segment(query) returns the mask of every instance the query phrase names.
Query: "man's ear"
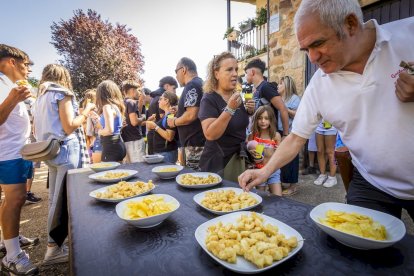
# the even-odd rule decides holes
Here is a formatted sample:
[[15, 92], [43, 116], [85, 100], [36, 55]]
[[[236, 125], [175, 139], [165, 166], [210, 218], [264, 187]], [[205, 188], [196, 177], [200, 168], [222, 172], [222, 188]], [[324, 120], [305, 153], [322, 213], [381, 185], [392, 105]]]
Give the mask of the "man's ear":
[[351, 36], [355, 35], [355, 34], [360, 27], [361, 27], [357, 17], [355, 14], [349, 14], [345, 19], [344, 25], [349, 35]]

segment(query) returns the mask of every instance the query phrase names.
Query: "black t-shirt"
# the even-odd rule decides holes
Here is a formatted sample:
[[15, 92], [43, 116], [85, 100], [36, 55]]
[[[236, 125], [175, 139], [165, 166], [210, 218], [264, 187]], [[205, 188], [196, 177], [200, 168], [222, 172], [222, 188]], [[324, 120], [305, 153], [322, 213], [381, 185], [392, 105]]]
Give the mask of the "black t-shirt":
[[158, 89], [152, 92], [151, 93], [150, 95], [152, 99], [151, 99], [148, 110], [148, 117], [152, 116], [154, 113], [156, 116], [156, 121], [160, 120], [161, 117], [160, 114], [165, 112], [163, 110], [159, 108], [159, 100], [160, 96], [166, 91], [162, 88], [158, 88]]
[[129, 114], [134, 113], [139, 115], [138, 110], [138, 106], [137, 101], [132, 99], [126, 98], [124, 101], [126, 109], [125, 113], [126, 121], [126, 126], [122, 128], [122, 130], [121, 135], [124, 142], [128, 142], [133, 141], [140, 140], [142, 137], [141, 127], [139, 125], [137, 126], [132, 126], [130, 121]]
[[[158, 132], [154, 131], [153, 144], [153, 149], [154, 153], [165, 152], [176, 150], [178, 149], [177, 140], [177, 131], [174, 138], [171, 142], [169, 142], [162, 137]], [[167, 115], [165, 115], [162, 119], [156, 122], [156, 123], [160, 128], [164, 130], [168, 130], [168, 129], [176, 131], [176, 129], [177, 128], [170, 128], [167, 123], [166, 121]]]
[[[276, 117], [276, 126], [277, 128], [278, 110], [278, 109], [273, 106], [271, 102], [271, 100], [275, 97], [280, 95], [278, 92], [277, 87], [271, 84], [266, 81], [262, 81], [258, 87], [256, 88], [256, 92], [254, 93], [254, 97], [257, 104], [256, 108], [265, 104], [270, 104], [273, 109], [274, 112]], [[263, 103], [263, 99], [262, 101], [260, 101], [261, 97], [265, 99], [266, 103]]]
[[[177, 117], [181, 117], [186, 110], [187, 107], [200, 107], [201, 98], [203, 97], [202, 84], [202, 78], [196, 77], [189, 81], [185, 86], [181, 96], [178, 104], [178, 108]], [[188, 125], [182, 126], [177, 127], [179, 134], [181, 146], [196, 146], [200, 147], [204, 146], [205, 142], [205, 138], [202, 129], [201, 123], [198, 118]]]
[[[214, 141], [206, 141], [200, 161], [200, 167], [202, 171], [217, 172], [223, 169], [231, 158], [233, 154], [239, 152], [241, 143], [246, 140], [246, 131], [249, 121], [249, 117], [243, 105], [241, 105], [232, 117], [225, 131], [221, 137]], [[225, 108], [227, 104], [221, 96], [217, 92], [205, 93], [200, 104], [199, 117], [200, 121], [210, 118], [218, 118]]]

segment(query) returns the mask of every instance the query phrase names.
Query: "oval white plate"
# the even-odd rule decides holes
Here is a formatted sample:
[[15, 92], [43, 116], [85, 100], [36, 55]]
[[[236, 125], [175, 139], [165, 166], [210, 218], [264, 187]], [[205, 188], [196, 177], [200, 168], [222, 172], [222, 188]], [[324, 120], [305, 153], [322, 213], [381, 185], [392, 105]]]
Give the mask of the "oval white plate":
[[[110, 170], [115, 169], [121, 165], [120, 163], [116, 162], [99, 162], [101, 163], [92, 164], [89, 166], [92, 170], [96, 172], [100, 172]], [[98, 165], [100, 164], [104, 164], [109, 166], [101, 167], [96, 167], [94, 166]]]
[[[332, 202], [326, 202], [314, 207], [310, 213], [310, 217], [318, 227], [341, 243], [353, 248], [366, 250], [371, 249], [376, 249], [388, 247], [402, 239], [406, 233], [406, 229], [404, 223], [399, 219], [391, 215], [374, 210], [357, 206], [347, 204]], [[382, 241], [366, 238], [343, 232], [321, 223], [319, 219], [326, 217], [326, 213], [328, 210], [341, 211], [352, 213], [354, 212], [371, 217], [375, 221], [383, 225], [386, 229], [387, 239]]]
[[216, 192], [222, 190], [231, 190], [235, 191], [236, 194], [240, 194], [244, 191], [242, 189], [238, 188], [227, 187], [225, 188], [221, 188], [210, 190], [203, 192], [200, 193], [194, 196], [193, 199], [197, 204], [206, 210], [215, 214], [220, 215], [236, 212], [244, 210], [249, 210], [256, 207], [257, 206], [262, 203], [262, 197], [252, 192], [248, 193], [257, 200], [257, 203], [251, 206], [233, 211], [216, 211], [208, 208], [202, 205], [201, 203], [205, 196], [208, 192]]
[[195, 232], [195, 238], [204, 250], [209, 255], [220, 264], [229, 269], [238, 273], [249, 274], [259, 273], [272, 268], [286, 261], [299, 252], [303, 246], [304, 240], [300, 233], [286, 224], [274, 218], [262, 214], [258, 214], [264, 218], [263, 224], [270, 224], [278, 227], [280, 233], [284, 234], [288, 238], [295, 236], [298, 241], [298, 245], [284, 258], [271, 264], [272, 265], [262, 268], [258, 268], [252, 263], [240, 256], [237, 256], [237, 261], [235, 264], [224, 261], [218, 258], [208, 251], [205, 242], [209, 227], [218, 224], [220, 221], [224, 224], [233, 223], [233, 224], [237, 223], [237, 219], [241, 217], [241, 215], [251, 215], [252, 212], [243, 211], [241, 212], [236, 212], [218, 217], [210, 220], [200, 225]]
[[[125, 209], [127, 208], [126, 204], [131, 201], [138, 202], [144, 200], [148, 195], [143, 197], [135, 198], [130, 199], [122, 201], [116, 205], [116, 212], [119, 217], [123, 220], [132, 225], [139, 228], [149, 228], [154, 227], [160, 224], [180, 207], [180, 203], [173, 197], [169, 195], [165, 194], [153, 194], [156, 196], [162, 196], [167, 203], [171, 202], [175, 204], [176, 208], [170, 212], [144, 218], [132, 219], [125, 218], [124, 215]], [[149, 196], [153, 196], [153, 195], [149, 195]]]
[[[119, 169], [115, 169], [117, 170], [111, 170], [97, 173], [89, 175], [89, 178], [96, 181], [104, 183], [113, 183], [128, 179], [132, 177], [139, 172], [135, 170]], [[109, 172], [115, 173], [119, 173], [124, 172], [128, 173], [128, 176], [120, 178], [116, 178], [110, 179], [98, 178], [103, 176], [107, 173], [111, 173]]]
[[[181, 174], [176, 177], [176, 181], [178, 184], [179, 185], [186, 188], [195, 189], [200, 189], [212, 187], [217, 185], [221, 183], [222, 182], [222, 178], [218, 174], [206, 172], [195, 172], [193, 173], [189, 173]], [[214, 183], [206, 184], [202, 184], [186, 185], [181, 182], [181, 177], [185, 176], [186, 175], [191, 175], [199, 177], [207, 177], [210, 175], [211, 175], [218, 178], [218, 181]]]
[[[113, 184], [115, 185], [112, 185], [100, 188], [90, 192], [89, 195], [97, 200], [105, 202], [117, 203], [128, 199], [141, 196], [146, 195], [149, 193], [154, 190], [155, 186], [154, 185], [151, 189], [140, 194], [136, 194], [136, 195], [120, 199], [113, 199], [103, 198], [99, 198], [95, 195], [99, 192], [102, 192], [100, 193], [106, 192], [109, 188], [114, 186], [118, 184]], [[130, 183], [136, 183], [134, 182], [127, 182]]]

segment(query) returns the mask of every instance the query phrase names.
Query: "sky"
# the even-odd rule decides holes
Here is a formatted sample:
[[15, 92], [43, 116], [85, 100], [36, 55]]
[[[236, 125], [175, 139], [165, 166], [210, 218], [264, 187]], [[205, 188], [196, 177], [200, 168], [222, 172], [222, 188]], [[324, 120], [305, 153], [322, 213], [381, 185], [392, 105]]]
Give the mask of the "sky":
[[[45, 65], [57, 62], [60, 58], [51, 43], [51, 26], [53, 22], [66, 21], [73, 16], [73, 11], [79, 9], [85, 10], [92, 9], [98, 12], [104, 20], [108, 19], [113, 24], [118, 23], [126, 25], [131, 29], [130, 33], [136, 36], [141, 44], [141, 52], [144, 57], [144, 72], [141, 76], [145, 81], [145, 86], [153, 90], [157, 89], [160, 78], [169, 75], [175, 77], [175, 69], [179, 59], [185, 56], [193, 59], [197, 66], [200, 78], [205, 79], [207, 65], [214, 55], [227, 50], [227, 42], [222, 38], [227, 26], [227, 0], [221, 0], [98, 0], [10, 0], [2, 2], [2, 15], [0, 19], [0, 42], [24, 50], [35, 63], [31, 76], [40, 79], [41, 73]], [[231, 22], [233, 26], [250, 17], [255, 17], [255, 6], [250, 4], [231, 2]]]

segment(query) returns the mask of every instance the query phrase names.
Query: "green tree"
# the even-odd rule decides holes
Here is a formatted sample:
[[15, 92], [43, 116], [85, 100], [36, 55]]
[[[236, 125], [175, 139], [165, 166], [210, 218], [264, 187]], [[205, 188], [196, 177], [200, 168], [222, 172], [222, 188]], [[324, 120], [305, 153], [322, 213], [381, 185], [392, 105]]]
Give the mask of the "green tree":
[[54, 21], [51, 27], [52, 33], [52, 40], [51, 44], [56, 48], [58, 53], [62, 56], [61, 63], [68, 69], [71, 74], [74, 89], [81, 97], [84, 91], [91, 88], [95, 88], [102, 81], [108, 79], [112, 80], [119, 84], [123, 81], [128, 79], [143, 83], [139, 76], [143, 71], [143, 67], [144, 63], [140, 48], [140, 43], [136, 37], [130, 34], [130, 30], [124, 25], [117, 24], [113, 25], [106, 20], [102, 20], [100, 15], [95, 11], [89, 9], [86, 13], [81, 10], [74, 11], [74, 16], [67, 21], [62, 20], [57, 23]]

